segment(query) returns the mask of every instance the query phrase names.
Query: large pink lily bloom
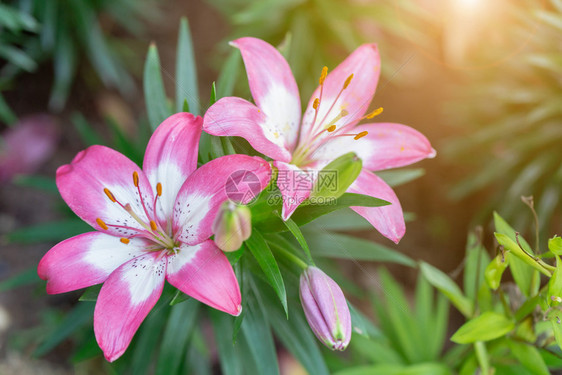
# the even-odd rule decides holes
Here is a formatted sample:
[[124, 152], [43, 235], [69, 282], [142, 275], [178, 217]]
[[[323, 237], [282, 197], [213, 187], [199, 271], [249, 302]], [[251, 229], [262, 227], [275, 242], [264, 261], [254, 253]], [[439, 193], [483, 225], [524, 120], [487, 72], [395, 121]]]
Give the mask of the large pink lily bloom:
[[370, 123], [358, 125], [361, 120], [374, 118], [381, 110], [365, 115], [375, 92], [380, 73], [380, 58], [376, 44], [366, 44], [359, 47], [342, 63], [327, 75], [327, 68], [323, 69], [319, 86], [313, 94], [301, 122], [301, 105], [297, 85], [287, 62], [275, 48], [260, 39], [248, 37], [233, 41], [232, 45], [240, 49], [246, 69], [250, 88], [255, 104], [236, 97], [221, 98], [205, 113], [203, 130], [215, 136], [242, 136], [258, 151], [274, 160], [273, 164], [283, 175], [283, 183], [277, 183], [283, 198], [282, 218], [287, 220], [303, 200], [310, 196], [312, 184], [301, 184], [304, 175], [312, 175], [337, 157], [353, 151], [363, 160], [363, 170], [348, 191], [377, 197], [389, 201], [391, 205], [380, 207], [351, 207], [364, 217], [383, 235], [397, 243], [405, 233], [405, 223], [400, 203], [392, 189], [372, 171], [401, 167], [435, 155], [435, 151], [425, 136], [408, 126], [392, 123]]
[[[47, 282], [47, 293], [52, 294], [68, 292], [104, 282], [97, 300], [94, 315], [94, 329], [97, 341], [108, 361], [113, 361], [123, 354], [139, 326], [160, 297], [165, 280], [186, 294], [216, 309], [235, 315], [241, 312], [241, 296], [237, 280], [229, 261], [211, 239], [213, 221], [233, 182], [229, 177], [233, 171], [246, 170], [257, 176], [263, 190], [270, 179], [270, 165], [261, 158], [242, 155], [232, 155], [216, 159], [197, 169], [198, 144], [202, 129], [202, 118], [186, 113], [179, 113], [168, 118], [157, 128], [147, 147], [142, 171], [136, 164], [120, 153], [104, 146], [93, 146], [79, 153], [70, 164], [62, 166], [57, 170], [57, 185], [64, 200], [77, 215], [97, 230], [70, 238], [56, 245], [43, 257], [38, 267], [38, 275]], [[240, 185], [241, 190], [248, 188]]]

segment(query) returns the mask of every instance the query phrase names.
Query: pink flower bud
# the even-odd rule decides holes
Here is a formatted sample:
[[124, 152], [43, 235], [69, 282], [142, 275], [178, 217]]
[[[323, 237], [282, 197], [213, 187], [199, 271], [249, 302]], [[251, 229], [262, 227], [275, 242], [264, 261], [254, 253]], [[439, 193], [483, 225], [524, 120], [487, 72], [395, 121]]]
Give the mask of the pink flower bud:
[[300, 278], [300, 297], [304, 312], [310, 327], [318, 339], [328, 347], [333, 350], [345, 350], [350, 341], [351, 335], [351, 319], [349, 309], [345, 298], [342, 291], [338, 285], [320, 269], [311, 265], [302, 274]]
[[237, 204], [231, 201], [228, 201], [223, 203], [215, 218], [212, 229], [215, 236], [214, 240], [216, 244], [221, 250], [229, 252], [238, 250], [241, 246], [243, 242], [249, 238], [251, 234], [251, 212], [247, 206]]

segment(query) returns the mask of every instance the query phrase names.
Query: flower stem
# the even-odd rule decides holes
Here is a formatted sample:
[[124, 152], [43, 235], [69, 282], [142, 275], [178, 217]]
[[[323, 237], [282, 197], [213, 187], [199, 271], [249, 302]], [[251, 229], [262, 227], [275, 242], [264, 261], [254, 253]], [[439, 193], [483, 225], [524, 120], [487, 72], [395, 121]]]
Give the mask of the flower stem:
[[304, 270], [308, 268], [309, 266], [307, 263], [297, 256], [293, 254], [293, 253], [278, 245], [274, 244], [273, 244], [279, 254], [283, 255], [284, 257], [297, 265]]

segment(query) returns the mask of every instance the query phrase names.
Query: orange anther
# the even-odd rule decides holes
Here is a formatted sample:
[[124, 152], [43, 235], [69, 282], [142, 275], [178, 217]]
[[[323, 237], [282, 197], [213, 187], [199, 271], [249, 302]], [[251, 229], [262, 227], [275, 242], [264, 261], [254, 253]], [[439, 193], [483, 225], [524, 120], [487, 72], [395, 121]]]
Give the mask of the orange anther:
[[135, 170], [133, 173], [133, 180], [135, 187], [138, 187], [139, 185], [139, 176], [137, 172]]
[[107, 196], [112, 202], [116, 202], [116, 200], [114, 196], [108, 188], [104, 188], [104, 192]]
[[318, 109], [320, 101], [319, 102], [319, 98], [315, 98], [315, 99], [313, 103], [313, 109], [316, 110]]
[[157, 225], [155, 221], [151, 220], [150, 222], [150, 226], [153, 231], [156, 231], [157, 229]]
[[159, 196], [163, 195], [162, 194], [162, 185], [159, 181], [156, 186], [157, 194]]
[[336, 129], [336, 125], [332, 125], [330, 126], [326, 129], [328, 132], [332, 132]]
[[343, 89], [346, 89], [349, 85], [351, 81], [353, 78], [354, 74], [352, 73], [351, 75], [347, 77], [346, 81], [344, 82]]
[[326, 78], [328, 71], [328, 69], [325, 65], [322, 70], [322, 72], [319, 80], [319, 84], [322, 85], [324, 82]]
[[363, 131], [361, 132], [356, 135], [355, 135], [354, 139], [357, 140], [367, 135], [368, 133], [368, 131]]
[[381, 107], [379, 107], [379, 108], [373, 111], [364, 117], [367, 119], [371, 119], [380, 114], [383, 112], [383, 108]]
[[120, 238], [120, 242], [122, 242], [124, 244], [129, 244], [130, 240], [127, 238]]
[[99, 218], [98, 219], [97, 217], [96, 222], [102, 229], [107, 230], [108, 228], [108, 227], [104, 222], [104, 221]]

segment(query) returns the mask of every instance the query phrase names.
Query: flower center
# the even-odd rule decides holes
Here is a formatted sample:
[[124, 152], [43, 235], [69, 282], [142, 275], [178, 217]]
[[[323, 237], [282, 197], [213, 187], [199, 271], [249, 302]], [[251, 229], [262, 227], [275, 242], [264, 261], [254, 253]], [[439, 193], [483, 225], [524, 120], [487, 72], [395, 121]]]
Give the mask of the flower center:
[[328, 122], [328, 116], [332, 111], [339, 99], [341, 95], [349, 86], [355, 74], [349, 75], [343, 84], [340, 90], [323, 117], [319, 119], [319, 112], [321, 107], [324, 88], [324, 84], [328, 71], [328, 67], [323, 67], [319, 80], [320, 90], [319, 97], [314, 99], [313, 104], [314, 115], [310, 129], [310, 135], [300, 140], [298, 145], [293, 153], [293, 157], [291, 163], [298, 166], [305, 166], [314, 160], [314, 152], [329, 140], [339, 137], [353, 137], [354, 140], [358, 140], [368, 134], [367, 130], [359, 133], [349, 133], [348, 130], [356, 125], [361, 121], [365, 119], [371, 119], [383, 112], [383, 108], [381, 107], [362, 117], [337, 126], [336, 123], [350, 114], [346, 109], [342, 109]]
[[156, 210], [158, 199], [162, 194], [162, 185], [159, 181], [156, 186], [156, 196], [150, 208], [145, 200], [139, 186], [139, 176], [135, 170], [133, 173], [133, 182], [139, 197], [140, 204], [148, 221], [141, 218], [138, 213], [133, 210], [132, 206], [128, 203], [124, 204], [118, 200], [112, 192], [108, 188], [104, 188], [104, 192], [110, 201], [117, 204], [130, 215], [130, 217], [138, 223], [143, 229], [124, 225], [110, 224], [105, 222], [99, 218], [96, 219], [97, 224], [104, 230], [108, 230], [109, 227], [116, 228], [121, 228], [134, 233], [128, 237], [121, 238], [120, 241], [125, 244], [129, 243], [131, 238], [140, 237], [148, 239], [154, 243], [154, 246], [146, 249], [150, 251], [159, 251], [167, 249], [168, 254], [176, 254], [179, 250], [179, 243], [175, 240], [171, 229], [171, 225], [167, 225], [168, 231], [164, 229], [157, 218]]

